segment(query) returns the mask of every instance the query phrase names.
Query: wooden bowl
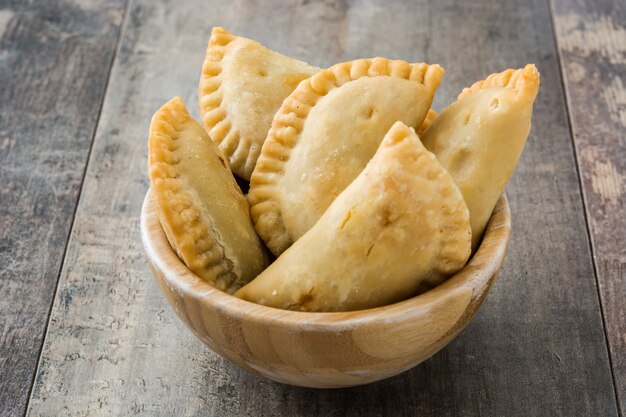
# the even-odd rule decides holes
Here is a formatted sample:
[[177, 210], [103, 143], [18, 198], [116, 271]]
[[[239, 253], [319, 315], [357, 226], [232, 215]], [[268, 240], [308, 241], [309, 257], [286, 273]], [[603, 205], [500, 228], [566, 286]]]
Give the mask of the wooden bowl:
[[419, 364], [448, 344], [470, 321], [485, 298], [503, 263], [510, 235], [510, 211], [506, 195], [502, 195], [495, 208], [479, 249], [464, 269], [436, 288], [408, 300], [378, 308], [351, 312], [313, 313], [287, 311], [259, 305], [239, 299], [216, 289], [192, 273], [179, 259], [170, 246], [159, 222], [149, 191], [140, 214], [142, 239], [153, 274], [167, 300], [179, 317], [199, 339], [220, 355], [246, 370], [279, 382], [300, 386], [326, 388], [354, 386], [379, 380], [398, 374]]

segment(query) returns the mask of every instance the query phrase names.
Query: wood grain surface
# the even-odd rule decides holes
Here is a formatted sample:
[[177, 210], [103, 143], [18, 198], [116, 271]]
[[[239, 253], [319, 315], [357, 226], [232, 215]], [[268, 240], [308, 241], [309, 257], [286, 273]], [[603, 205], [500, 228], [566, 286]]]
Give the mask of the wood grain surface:
[[603, 309], [619, 405], [622, 413], [626, 412], [626, 1], [608, 0], [594, 2], [553, 0], [555, 28], [561, 57], [563, 76], [581, 179], [598, 283]]
[[[602, 319], [548, 5], [545, 1], [403, 2], [343, 1], [233, 2], [203, 1], [176, 2], [132, 0], [96, 135], [29, 408], [30, 416], [82, 415], [322, 415], [335, 416], [420, 415], [564, 415], [614, 416], [617, 410]], [[534, 126], [519, 167], [508, 188], [513, 222], [513, 237], [502, 275], [476, 319], [451, 345], [417, 368], [388, 380], [357, 388], [322, 391], [285, 386], [247, 374], [210, 352], [180, 323], [162, 297], [147, 268], [139, 238], [139, 211], [147, 187], [146, 146], [149, 119], [156, 108], [177, 94], [193, 107], [199, 72], [211, 26], [220, 25], [317, 66], [327, 66], [338, 61], [377, 55], [440, 63], [448, 70], [434, 104], [438, 110], [453, 99], [462, 88], [494, 71], [535, 62], [542, 74], [542, 84], [534, 114]]]
[[0, 416], [18, 416], [24, 413], [35, 372], [50, 310], [71, 226], [88, 155], [103, 98], [124, 9], [124, 1], [99, 2], [54, 0], [45, 2], [0, 1], [0, 296]]

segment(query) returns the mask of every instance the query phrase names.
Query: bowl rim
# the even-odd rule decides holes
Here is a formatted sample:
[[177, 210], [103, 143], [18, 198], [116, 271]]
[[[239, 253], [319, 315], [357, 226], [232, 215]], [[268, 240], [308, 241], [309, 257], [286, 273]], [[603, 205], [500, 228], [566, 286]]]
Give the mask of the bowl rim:
[[207, 304], [227, 315], [245, 319], [260, 325], [285, 326], [296, 325], [299, 329], [332, 330], [352, 329], [358, 323], [383, 320], [387, 323], [402, 321], [408, 311], [418, 308], [426, 308], [459, 287], [470, 287], [472, 291], [471, 301], [467, 309], [472, 313], [479, 307], [502, 267], [510, 239], [511, 225], [510, 209], [506, 193], [502, 194], [497, 202], [487, 226], [481, 243], [465, 267], [443, 283], [426, 292], [402, 301], [379, 307], [361, 310], [342, 312], [304, 312], [287, 310], [261, 305], [235, 297], [214, 287], [193, 273], [178, 257], [170, 245], [161, 226], [156, 211], [156, 205], [148, 189], [142, 207], [140, 219], [141, 236], [145, 252], [152, 267], [160, 271], [166, 284], [173, 290], [184, 297], [194, 299], [203, 304]]

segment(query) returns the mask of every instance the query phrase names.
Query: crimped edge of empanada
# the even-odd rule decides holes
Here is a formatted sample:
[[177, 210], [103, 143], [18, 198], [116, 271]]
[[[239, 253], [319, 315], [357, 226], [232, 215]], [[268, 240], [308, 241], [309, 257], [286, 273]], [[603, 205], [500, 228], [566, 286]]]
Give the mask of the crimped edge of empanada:
[[290, 246], [292, 242], [283, 224], [280, 203], [277, 197], [277, 185], [284, 172], [284, 166], [297, 142], [310, 109], [323, 97], [335, 88], [363, 77], [389, 76], [401, 78], [421, 83], [434, 94], [444, 74], [443, 68], [437, 64], [415, 63], [411, 64], [405, 61], [378, 57], [370, 59], [362, 59], [336, 64], [315, 74], [310, 78], [302, 81], [298, 86], [284, 101], [274, 118], [251, 177], [250, 190], [248, 196], [251, 214], [256, 231], [263, 239], [274, 254], [278, 255]]
[[536, 96], [539, 88], [540, 80], [540, 74], [534, 64], [527, 64], [524, 68], [516, 69], [508, 69], [499, 73], [490, 74], [486, 79], [476, 82], [471, 86], [463, 89], [456, 100], [459, 100], [474, 92], [482, 89], [498, 87], [513, 89], [533, 100]]
[[[221, 89], [221, 80], [222, 64], [228, 44], [239, 38], [221, 27], [214, 27], [208, 45], [204, 62], [202, 68], [199, 85], [199, 108], [202, 121], [212, 139], [229, 158], [229, 163], [233, 171], [245, 172], [250, 155], [250, 143], [243, 138], [238, 129], [234, 128], [223, 100], [223, 95]], [[256, 42], [251, 40], [247, 41]]]
[[428, 112], [424, 120], [421, 125], [417, 130], [416, 133], [420, 136], [428, 129], [438, 114], [435, 110], [431, 108]]
[[159, 217], [169, 242], [183, 261], [195, 274], [212, 283], [221, 290], [226, 290], [238, 280], [231, 268], [233, 262], [227, 258], [224, 248], [215, 235], [209, 232], [214, 226], [202, 215], [203, 209], [196, 202], [197, 197], [185, 188], [185, 181], [179, 178], [181, 173], [177, 167], [179, 161], [176, 154], [177, 142], [183, 124], [192, 119], [180, 97], [176, 97], [168, 102], [157, 111], [152, 119], [149, 136], [149, 175]]

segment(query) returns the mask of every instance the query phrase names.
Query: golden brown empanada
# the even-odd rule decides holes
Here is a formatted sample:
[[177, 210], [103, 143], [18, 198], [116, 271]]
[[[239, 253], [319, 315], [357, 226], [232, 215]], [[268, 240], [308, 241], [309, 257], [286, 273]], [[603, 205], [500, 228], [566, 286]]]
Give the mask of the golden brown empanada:
[[449, 174], [431, 153], [424, 148], [413, 130], [400, 122], [396, 122], [385, 136], [372, 159], [354, 181], [336, 198], [317, 222], [258, 277], [237, 292], [236, 296], [260, 304], [286, 309], [306, 311], [340, 311], [361, 309], [385, 305], [404, 299], [438, 284], [464, 266], [470, 254], [471, 233], [468, 210], [460, 191]]
[[255, 41], [234, 35], [220, 27], [215, 27], [212, 32], [202, 70], [199, 89], [199, 98], [201, 118], [211, 137], [227, 157], [233, 172], [242, 178], [249, 180], [274, 115], [285, 98], [295, 89], [299, 82], [316, 73], [320, 69], [270, 50]]
[[387, 130], [398, 120], [414, 128], [420, 127], [425, 118], [444, 71], [439, 65], [411, 64], [404, 61], [373, 58], [337, 64], [302, 82], [284, 102], [276, 114], [251, 179], [249, 198], [253, 220], [257, 231], [277, 256], [313, 226], [333, 200], [361, 171], [373, 155]]
[[490, 75], [487, 79], [475, 83], [472, 87], [464, 89], [456, 101], [441, 112], [422, 136], [425, 147], [435, 154], [444, 167], [449, 171], [462, 192], [469, 209], [473, 240], [472, 245], [476, 248], [495, 205], [514, 169], [522, 151], [531, 126], [531, 118], [533, 103], [539, 88], [539, 74], [534, 65], [528, 65], [522, 69], [509, 69], [503, 72]]
[[149, 174], [151, 182], [152, 195], [156, 202], [159, 218], [170, 244], [184, 262], [194, 273], [222, 290], [233, 292], [259, 274], [267, 264], [266, 254], [250, 220], [248, 205], [220, 151], [210, 139], [202, 126], [192, 119], [180, 98], [174, 98], [158, 110], [152, 119], [149, 138]]

